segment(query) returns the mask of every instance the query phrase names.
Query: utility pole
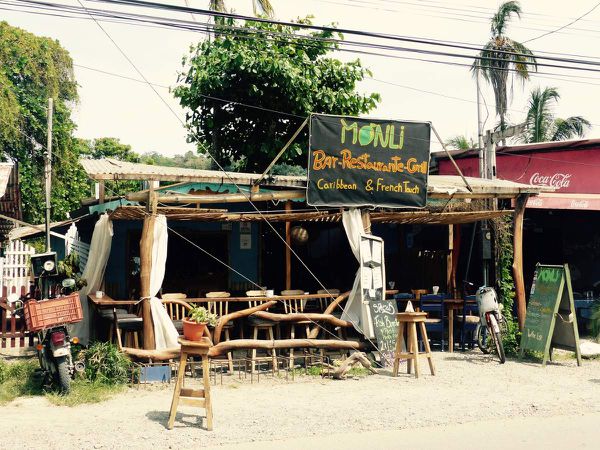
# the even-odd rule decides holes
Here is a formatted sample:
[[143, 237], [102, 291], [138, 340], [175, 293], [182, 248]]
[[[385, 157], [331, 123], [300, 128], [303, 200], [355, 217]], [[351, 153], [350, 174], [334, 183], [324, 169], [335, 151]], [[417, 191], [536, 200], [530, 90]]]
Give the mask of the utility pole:
[[479, 177], [484, 179], [484, 174], [486, 170], [485, 165], [484, 149], [483, 136], [483, 124], [481, 114], [481, 99], [480, 82], [479, 78], [480, 72], [479, 62], [478, 61], [476, 72], [476, 79], [477, 101], [478, 134], [479, 161]]
[[46, 252], [51, 251], [50, 238], [50, 226], [51, 204], [51, 168], [52, 146], [52, 134], [53, 112], [53, 98], [48, 98], [47, 125], [47, 150], [45, 153], [45, 168], [44, 172], [45, 180], [45, 189], [46, 211], [45, 219], [46, 243]]
[[[508, 138], [520, 134], [526, 129], [526, 123], [522, 123], [505, 129], [494, 132], [487, 130], [484, 140], [484, 144], [483, 157], [480, 161], [480, 169], [482, 174], [482, 178], [493, 180], [497, 178], [496, 159], [496, 144]], [[488, 221], [482, 221], [481, 234], [483, 265], [483, 277], [484, 285], [488, 285], [489, 281], [490, 265], [492, 258], [491, 234]], [[490, 205], [492, 209], [497, 209], [497, 200], [493, 199]]]

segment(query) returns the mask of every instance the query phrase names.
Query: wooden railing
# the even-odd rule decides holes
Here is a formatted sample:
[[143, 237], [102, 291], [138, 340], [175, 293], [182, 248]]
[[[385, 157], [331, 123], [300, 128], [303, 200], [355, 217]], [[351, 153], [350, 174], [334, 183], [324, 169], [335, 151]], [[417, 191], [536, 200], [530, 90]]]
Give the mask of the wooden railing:
[[[22, 313], [18, 318], [15, 314], [15, 308], [14, 304], [9, 304], [8, 299], [9, 292], [4, 286], [0, 303], [0, 348], [24, 348], [33, 347], [34, 343], [34, 337], [35, 333], [30, 333], [26, 328]], [[21, 296], [26, 294], [26, 288], [23, 286], [18, 294]], [[12, 293], [16, 293], [13, 286]]]

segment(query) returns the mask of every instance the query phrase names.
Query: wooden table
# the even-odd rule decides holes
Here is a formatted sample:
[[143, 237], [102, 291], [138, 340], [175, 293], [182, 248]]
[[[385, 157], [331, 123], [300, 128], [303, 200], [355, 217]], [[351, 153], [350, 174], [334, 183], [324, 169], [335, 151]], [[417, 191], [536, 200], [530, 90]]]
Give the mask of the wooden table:
[[87, 298], [96, 306], [102, 308], [114, 307], [125, 306], [131, 306], [136, 305], [142, 301], [140, 300], [116, 300], [105, 294], [99, 298], [94, 295], [90, 294]]

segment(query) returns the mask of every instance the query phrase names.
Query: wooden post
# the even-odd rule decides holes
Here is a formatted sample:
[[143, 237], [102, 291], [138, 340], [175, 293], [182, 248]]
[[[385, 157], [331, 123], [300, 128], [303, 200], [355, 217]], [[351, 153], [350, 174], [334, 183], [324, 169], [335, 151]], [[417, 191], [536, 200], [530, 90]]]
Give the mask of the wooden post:
[[370, 214], [369, 210], [363, 209], [365, 210], [361, 210], [361, 215], [363, 224], [364, 232], [368, 234], [371, 234], [371, 223]]
[[105, 201], [105, 181], [103, 180], [98, 183], [99, 185], [98, 194], [99, 204], [103, 204]]
[[448, 227], [448, 246], [446, 274], [446, 293], [453, 293], [453, 285], [452, 281], [453, 267], [453, 249], [454, 239], [453, 226], [451, 223]]
[[[291, 289], [291, 222], [286, 221], [285, 226], [286, 245], [285, 252], [285, 289], [287, 290]], [[291, 212], [292, 208], [291, 201], [288, 200], [285, 205], [285, 212]]]
[[525, 322], [526, 308], [526, 304], [523, 269], [523, 222], [526, 205], [529, 195], [524, 194], [517, 197], [515, 207], [513, 219], [513, 275], [515, 286], [517, 306], [517, 312], [519, 329], [523, 330]]
[[149, 350], [155, 349], [155, 340], [151, 309], [150, 304], [150, 276], [152, 268], [152, 252], [154, 236], [154, 228], [156, 219], [157, 201], [156, 193], [154, 190], [154, 183], [151, 182], [148, 192], [148, 198], [146, 206], [149, 215], [145, 215], [140, 242], [140, 295], [142, 299], [143, 338], [143, 343], [144, 349]]

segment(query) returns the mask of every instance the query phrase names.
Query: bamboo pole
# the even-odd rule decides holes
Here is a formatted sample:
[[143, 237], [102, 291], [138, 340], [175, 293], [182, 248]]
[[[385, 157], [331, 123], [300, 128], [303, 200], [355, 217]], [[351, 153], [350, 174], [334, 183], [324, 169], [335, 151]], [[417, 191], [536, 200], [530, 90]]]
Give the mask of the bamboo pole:
[[516, 198], [515, 207], [513, 218], [513, 275], [515, 286], [517, 306], [517, 312], [519, 329], [523, 330], [525, 322], [526, 310], [526, 304], [523, 269], [523, 222], [527, 201], [529, 196], [525, 194]]
[[[286, 220], [285, 225], [285, 236], [286, 240], [285, 255], [285, 270], [286, 274], [285, 277], [285, 282], [286, 290], [291, 290], [291, 222]], [[285, 205], [285, 210], [287, 214], [292, 211], [291, 201], [288, 200]]]
[[[218, 194], [194, 195], [179, 194], [177, 195], [157, 195], [156, 201], [160, 203], [174, 203], [183, 204], [198, 203], [202, 204], [223, 203], [241, 203], [250, 201], [254, 202], [263, 201], [297, 199], [304, 199], [306, 195], [304, 190], [265, 192], [252, 193]], [[147, 201], [148, 197], [148, 193], [131, 193], [126, 195], [127, 200], [132, 201]]]
[[143, 335], [143, 347], [147, 350], [151, 350], [155, 348], [154, 330], [150, 304], [150, 275], [152, 268], [152, 248], [153, 244], [154, 228], [156, 217], [155, 215], [149, 215], [144, 218], [142, 233], [140, 243], [140, 295], [142, 299]]

